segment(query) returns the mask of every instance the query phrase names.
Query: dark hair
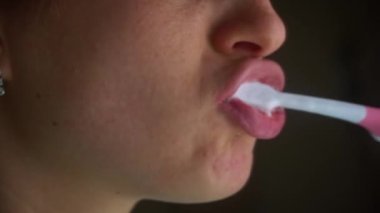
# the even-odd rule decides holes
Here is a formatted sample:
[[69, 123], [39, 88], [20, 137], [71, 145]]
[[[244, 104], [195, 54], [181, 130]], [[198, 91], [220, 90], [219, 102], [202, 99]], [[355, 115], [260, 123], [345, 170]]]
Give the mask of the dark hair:
[[11, 10], [24, 8], [34, 8], [51, 3], [51, 0], [0, 0], [0, 9], [3, 10]]
[[2, 10], [4, 12], [8, 11], [13, 10], [19, 7], [23, 4], [26, 3], [25, 0], [0, 0], [0, 10]]
[[0, 13], [1, 13], [6, 16], [9, 15], [10, 17], [14, 17], [28, 15], [34, 15], [41, 14], [44, 10], [49, 8], [53, 2], [54, 1], [48, 0], [0, 0]]
[[11, 8], [12, 8], [23, 3], [25, 1], [23, 0], [0, 0], [0, 8], [3, 9], [8, 8], [6, 9]]

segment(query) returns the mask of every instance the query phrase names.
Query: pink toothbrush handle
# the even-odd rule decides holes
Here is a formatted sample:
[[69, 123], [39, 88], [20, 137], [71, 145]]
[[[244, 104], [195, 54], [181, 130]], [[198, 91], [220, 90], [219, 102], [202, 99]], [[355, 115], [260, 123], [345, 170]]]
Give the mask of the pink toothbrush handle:
[[374, 135], [379, 137], [380, 135], [380, 110], [379, 108], [367, 107], [366, 110], [367, 111], [366, 116], [360, 123], [360, 125], [368, 130]]

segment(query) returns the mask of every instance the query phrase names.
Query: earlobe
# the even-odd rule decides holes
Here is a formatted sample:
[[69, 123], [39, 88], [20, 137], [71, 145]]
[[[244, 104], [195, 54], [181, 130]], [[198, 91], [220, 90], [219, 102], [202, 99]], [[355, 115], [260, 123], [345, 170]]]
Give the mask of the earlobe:
[[4, 96], [5, 94], [5, 81], [6, 77], [10, 76], [9, 73], [9, 67], [8, 60], [6, 52], [6, 46], [4, 30], [3, 25], [4, 27], [3, 20], [0, 15], [0, 96]]
[[4, 96], [5, 94], [4, 82], [2, 70], [1, 66], [3, 65], [4, 59], [4, 51], [3, 30], [2, 25], [0, 20], [0, 96]]
[[[2, 57], [3, 55], [4, 49], [3, 34], [4, 36], [3, 25], [3, 19], [1, 15], [0, 18], [0, 62], [3, 61]], [[2, 70], [0, 67], [0, 96], [4, 96], [5, 95], [4, 82], [2, 74]], [[1, 67], [1, 62], [0, 65]]]
[[1, 73], [1, 69], [0, 72], [0, 96], [4, 96], [5, 94], [4, 81]]

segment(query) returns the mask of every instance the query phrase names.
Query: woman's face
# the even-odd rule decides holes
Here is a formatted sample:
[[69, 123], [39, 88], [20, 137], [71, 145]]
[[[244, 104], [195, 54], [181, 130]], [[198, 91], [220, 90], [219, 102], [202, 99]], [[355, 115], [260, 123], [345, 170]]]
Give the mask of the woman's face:
[[72, 172], [79, 177], [90, 177], [95, 182], [136, 198], [146, 198], [180, 202], [201, 202], [219, 199], [232, 195], [243, 187], [249, 177], [255, 140], [219, 110], [215, 97], [226, 85], [244, 59], [252, 57], [261, 58], [275, 51], [283, 42], [285, 35], [284, 27], [268, 0], [62, 0], [52, 0], [37, 6], [24, 6], [10, 13], [4, 25], [4, 34], [2, 50], [3, 74], [8, 82], [5, 102], [11, 127], [20, 146], [47, 168], [56, 168], [60, 171]]

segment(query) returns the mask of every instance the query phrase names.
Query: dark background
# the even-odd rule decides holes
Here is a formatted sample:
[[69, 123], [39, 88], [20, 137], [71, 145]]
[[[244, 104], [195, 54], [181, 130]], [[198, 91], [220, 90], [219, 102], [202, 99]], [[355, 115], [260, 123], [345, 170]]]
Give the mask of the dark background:
[[[288, 123], [278, 139], [258, 143], [255, 152], [255, 165], [251, 179], [243, 191], [228, 199], [219, 202], [197, 205], [183, 205], [146, 201], [140, 203], [133, 213], [157, 212], [206, 213], [242, 212], [257, 213], [296, 213], [300, 212], [311, 213], [380, 213], [380, 144], [373, 141], [365, 130], [343, 122], [298, 112], [288, 112]], [[286, 23], [288, 35], [287, 43], [272, 57], [282, 64], [287, 74], [287, 91], [337, 99], [380, 107], [380, 8], [376, 0], [319, 0], [315, 1], [301, 0], [274, 0], [273, 4]]]

